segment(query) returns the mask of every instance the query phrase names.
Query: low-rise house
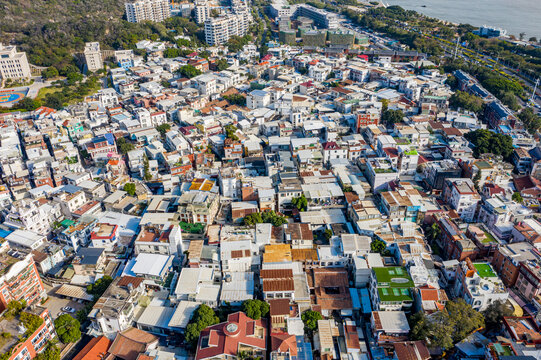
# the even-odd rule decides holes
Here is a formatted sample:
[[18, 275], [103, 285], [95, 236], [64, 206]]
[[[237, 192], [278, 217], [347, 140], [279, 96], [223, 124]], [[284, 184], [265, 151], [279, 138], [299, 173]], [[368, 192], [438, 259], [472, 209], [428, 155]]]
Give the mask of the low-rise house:
[[114, 279], [102, 296], [96, 302], [88, 316], [91, 321], [89, 332], [94, 335], [103, 335], [113, 340], [117, 334], [126, 330], [130, 327], [135, 315], [135, 307], [137, 306], [140, 296], [144, 294], [143, 278], [124, 276]]
[[486, 309], [486, 307], [495, 301], [506, 301], [509, 295], [505, 287], [494, 271], [491, 264], [479, 262], [473, 263], [468, 257], [465, 261], [461, 262], [457, 272], [455, 284], [453, 290], [455, 295], [460, 296], [476, 310], [481, 311]]
[[239, 352], [243, 352], [249, 356], [265, 358], [267, 349], [267, 324], [265, 319], [253, 320], [241, 312], [239, 312], [228, 315], [227, 321], [206, 328], [200, 334], [195, 357], [196, 360], [215, 359], [220, 359], [224, 360], [238, 357]]
[[413, 292], [414, 283], [405, 268], [401, 267], [373, 267], [370, 283], [370, 295], [373, 308], [379, 311], [398, 311], [402, 310], [407, 311], [411, 310], [413, 303]]

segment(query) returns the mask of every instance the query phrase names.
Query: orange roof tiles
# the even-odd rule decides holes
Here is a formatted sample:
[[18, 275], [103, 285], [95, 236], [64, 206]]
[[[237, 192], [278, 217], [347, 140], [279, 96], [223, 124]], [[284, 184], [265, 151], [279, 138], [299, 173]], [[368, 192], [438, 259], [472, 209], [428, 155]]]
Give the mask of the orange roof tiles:
[[103, 336], [99, 336], [92, 339], [90, 341], [72, 360], [99, 360], [103, 359], [109, 348], [112, 342], [107, 338]]

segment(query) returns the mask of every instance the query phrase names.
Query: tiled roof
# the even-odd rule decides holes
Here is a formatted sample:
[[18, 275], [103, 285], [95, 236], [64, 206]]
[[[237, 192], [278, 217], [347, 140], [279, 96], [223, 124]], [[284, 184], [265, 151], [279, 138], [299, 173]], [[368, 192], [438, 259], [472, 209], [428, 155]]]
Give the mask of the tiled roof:
[[[196, 353], [195, 359], [198, 360], [213, 358], [225, 355], [236, 356], [240, 344], [262, 350], [266, 350], [266, 321], [262, 319], [254, 320], [250, 318], [240, 311], [229, 315], [227, 321], [219, 324], [208, 327], [201, 332]], [[256, 331], [256, 327], [263, 330], [262, 332]]]
[[88, 344], [72, 359], [75, 360], [101, 360], [108, 350], [111, 345], [111, 341], [107, 338], [103, 336], [92, 338]]

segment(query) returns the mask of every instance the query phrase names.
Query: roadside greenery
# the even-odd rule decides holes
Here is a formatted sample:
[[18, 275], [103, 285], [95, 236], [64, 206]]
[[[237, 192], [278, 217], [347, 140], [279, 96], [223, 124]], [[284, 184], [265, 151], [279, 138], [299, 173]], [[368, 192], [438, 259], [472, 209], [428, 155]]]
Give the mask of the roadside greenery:
[[71, 343], [77, 342], [81, 337], [80, 322], [69, 314], [64, 314], [55, 319], [54, 324], [56, 332], [61, 342], [66, 344]]

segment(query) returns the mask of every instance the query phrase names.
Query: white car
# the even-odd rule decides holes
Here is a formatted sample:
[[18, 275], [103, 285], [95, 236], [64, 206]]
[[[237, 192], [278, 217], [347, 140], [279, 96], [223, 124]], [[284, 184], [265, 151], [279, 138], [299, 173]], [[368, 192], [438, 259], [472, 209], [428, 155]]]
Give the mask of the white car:
[[69, 313], [74, 313], [76, 310], [74, 308], [67, 306], [65, 308], [64, 306], [61, 310], [64, 312]]

